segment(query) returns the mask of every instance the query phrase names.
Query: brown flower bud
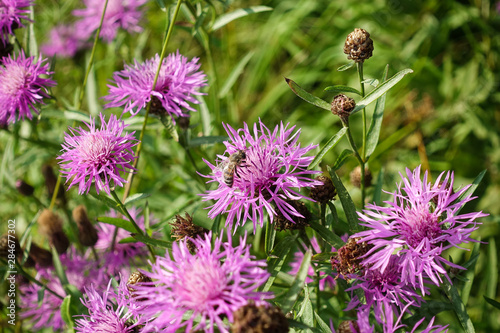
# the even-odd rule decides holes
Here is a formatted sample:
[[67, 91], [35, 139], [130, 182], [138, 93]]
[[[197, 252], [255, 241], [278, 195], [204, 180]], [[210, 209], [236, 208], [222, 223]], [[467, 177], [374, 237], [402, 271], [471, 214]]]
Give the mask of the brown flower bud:
[[49, 243], [56, 248], [57, 252], [61, 254], [65, 252], [69, 246], [69, 241], [66, 235], [63, 230], [61, 218], [57, 215], [48, 209], [45, 209], [40, 215], [38, 219], [39, 229], [40, 233], [44, 235], [49, 239]]
[[348, 55], [348, 59], [354, 60], [356, 62], [363, 62], [371, 57], [374, 49], [373, 42], [370, 38], [370, 34], [366, 30], [357, 28], [347, 36], [344, 47], [343, 52]]
[[[142, 273], [138, 271], [134, 271], [130, 276], [127, 282], [127, 287], [131, 295], [131, 296], [135, 298], [137, 296], [133, 293], [137, 290], [132, 286], [136, 285], [140, 285], [143, 283], [148, 282], [152, 282], [152, 280], [148, 277]], [[136, 300], [140, 301], [143, 299], [138, 299]]]
[[20, 194], [21, 194], [24, 196], [31, 196], [34, 192], [34, 188], [30, 185], [25, 182], [26, 181], [21, 180], [17, 180], [16, 183], [16, 188]]
[[[353, 185], [358, 188], [362, 187], [361, 186], [361, 168], [362, 167], [358, 166], [350, 173], [350, 180]], [[370, 187], [372, 184], [372, 175], [370, 170], [366, 167], [365, 168], [365, 176], [364, 183], [365, 187]]]
[[[196, 238], [197, 236], [204, 235], [210, 231], [200, 226], [195, 225], [191, 216], [186, 212], [184, 218], [179, 215], [175, 215], [175, 220], [170, 224], [172, 227], [171, 234], [178, 242], [186, 237], [192, 238]], [[191, 253], [195, 253], [196, 249], [195, 245], [191, 241], [187, 241], [187, 246]]]
[[362, 257], [374, 246], [365, 242], [361, 243], [356, 243], [360, 238], [349, 238], [348, 242], [337, 251], [337, 255], [330, 258], [330, 261], [332, 265], [332, 269], [336, 270], [339, 276], [345, 278], [351, 274], [355, 274], [365, 269], [361, 263], [363, 259]]
[[78, 227], [78, 237], [81, 244], [85, 246], [93, 246], [97, 243], [98, 237], [97, 231], [94, 226], [90, 221], [87, 215], [85, 207], [86, 206], [80, 205], [74, 209], [72, 213], [73, 219], [76, 223]]
[[45, 249], [40, 247], [36, 244], [32, 242], [30, 247], [29, 254], [29, 259], [26, 261], [25, 266], [28, 267], [34, 267], [35, 263], [42, 267], [49, 267], [53, 265], [52, 257], [52, 253], [49, 251]]
[[304, 217], [300, 217], [291, 215], [293, 222], [286, 218], [276, 206], [275, 210], [277, 214], [274, 218], [274, 228], [279, 231], [288, 230], [296, 230], [303, 229], [310, 224], [307, 224], [311, 217], [311, 215], [305, 204], [303, 202], [295, 200], [286, 200], [286, 202], [295, 208], [297, 212], [301, 214]]
[[190, 122], [190, 117], [179, 117], [177, 120], [177, 122], [180, 128], [184, 130], [187, 130], [189, 128]]
[[347, 121], [350, 114], [355, 107], [356, 105], [354, 99], [350, 98], [343, 94], [338, 94], [340, 95], [335, 96], [331, 104], [331, 112], [335, 115], [339, 116], [343, 121]]
[[167, 113], [166, 109], [164, 108], [160, 99], [156, 96], [152, 96], [151, 101], [150, 112], [151, 114], [160, 116], [162, 115], [166, 115]]
[[323, 175], [316, 177], [315, 179], [322, 182], [324, 184], [311, 188], [310, 194], [310, 198], [321, 203], [326, 203], [334, 199], [336, 194], [336, 190], [331, 179]]
[[338, 331], [340, 333], [352, 333], [359, 332], [359, 327], [356, 321], [343, 321], [339, 324]]
[[234, 321], [231, 327], [231, 333], [287, 333], [289, 330], [289, 325], [285, 316], [279, 308], [275, 307], [257, 306], [252, 302], [240, 308], [234, 312]]

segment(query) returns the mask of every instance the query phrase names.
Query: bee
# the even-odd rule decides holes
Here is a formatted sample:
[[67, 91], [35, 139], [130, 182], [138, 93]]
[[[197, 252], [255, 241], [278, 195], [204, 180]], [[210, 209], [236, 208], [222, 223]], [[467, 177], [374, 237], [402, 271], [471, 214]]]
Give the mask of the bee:
[[242, 150], [238, 150], [238, 151], [230, 155], [228, 159], [228, 163], [225, 166], [223, 170], [223, 178], [224, 182], [228, 187], [232, 187], [234, 182], [234, 175], [238, 166], [241, 166], [242, 163], [246, 157], [246, 153]]

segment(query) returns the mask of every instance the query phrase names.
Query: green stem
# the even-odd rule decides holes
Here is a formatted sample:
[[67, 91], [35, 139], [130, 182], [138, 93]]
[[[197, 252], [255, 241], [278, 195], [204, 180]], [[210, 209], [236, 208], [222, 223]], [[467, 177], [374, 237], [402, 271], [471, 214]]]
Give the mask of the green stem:
[[[362, 108], [362, 123], [363, 127], [362, 148], [362, 159], [363, 163], [360, 164], [361, 172], [361, 195], [362, 199], [361, 206], [364, 207], [365, 189], [365, 172], [366, 150], [367, 131], [366, 112], [366, 108]], [[363, 62], [358, 62], [357, 67], [360, 84], [362, 97], [365, 97], [364, 81], [363, 72]]]
[[365, 197], [365, 188], [364, 184], [365, 178], [364, 173], [365, 167], [365, 163], [362, 157], [360, 156], [355, 143], [353, 139], [351, 131], [349, 126], [348, 125], [348, 118], [344, 119], [345, 118], [341, 118], [342, 123], [345, 128], [347, 128], [347, 135], [348, 141], [352, 149], [356, 159], [357, 159], [361, 169], [361, 207], [364, 207]]
[[[165, 57], [166, 52], [168, 43], [171, 37], [174, 25], [178, 15], [182, 2], [182, 0], [178, 0], [176, 7], [165, 38], [160, 56], [158, 67], [155, 76], [152, 87], [153, 92], [156, 87], [157, 82], [161, 68], [163, 60]], [[146, 107], [146, 111], [144, 120], [140, 135], [139, 140], [136, 151], [136, 158], [133, 163], [133, 167], [136, 168], [138, 164], [139, 159], [142, 149], [142, 144], [146, 127], [147, 122], [151, 106], [152, 98], [148, 103]], [[127, 198], [130, 193], [131, 188], [133, 179], [135, 174], [133, 173], [129, 173], [125, 187], [123, 201]]]
[[32, 282], [43, 288], [49, 292], [50, 293], [62, 300], [65, 298], [58, 294], [47, 286], [33, 277], [23, 269], [21, 265], [19, 264], [17, 260], [16, 261], [16, 269], [31, 282]]

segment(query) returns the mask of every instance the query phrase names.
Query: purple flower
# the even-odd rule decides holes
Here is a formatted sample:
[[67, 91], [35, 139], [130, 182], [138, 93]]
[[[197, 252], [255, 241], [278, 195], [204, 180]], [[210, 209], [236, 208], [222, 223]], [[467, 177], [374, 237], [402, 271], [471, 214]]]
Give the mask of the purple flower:
[[75, 37], [75, 27], [72, 25], [59, 25], [50, 30], [50, 36], [49, 41], [41, 46], [41, 50], [44, 55], [51, 57], [56, 55], [60, 57], [73, 57], [79, 49], [83, 46], [83, 42]]
[[198, 64], [198, 58], [194, 58], [190, 61], [178, 52], [175, 54], [171, 54], [163, 60], [161, 69], [158, 78], [155, 89], [152, 89], [160, 59], [158, 55], [142, 63], [135, 62], [133, 66], [125, 65], [125, 69], [119, 72], [115, 72], [113, 76], [115, 86], [113, 85], [107, 85], [110, 88], [108, 96], [103, 97], [110, 102], [105, 107], [120, 107], [125, 105], [124, 112], [129, 112], [133, 115], [137, 114], [153, 98], [158, 99], [163, 109], [171, 116], [189, 116], [182, 109], [182, 108], [192, 111], [196, 110], [188, 103], [199, 104], [194, 95], [202, 95], [197, 89], [206, 85], [205, 75], [202, 71], [198, 71], [200, 64]]
[[[292, 268], [289, 274], [294, 276], [298, 273], [299, 269], [304, 257], [304, 255], [302, 251], [295, 252], [293, 261], [290, 264], [291, 268]], [[333, 288], [335, 285], [335, 279], [329, 275], [325, 277], [326, 272], [320, 271], [319, 273], [320, 277], [319, 286], [320, 290], [324, 290], [326, 284], [329, 288]], [[308, 276], [305, 281], [307, 283], [313, 283], [316, 277], [315, 270], [311, 264], [308, 271]], [[321, 249], [316, 238], [317, 237], [311, 237], [310, 241], [315, 253], [321, 253]], [[331, 252], [336, 252], [335, 248], [331, 247]]]
[[34, 4], [32, 0], [0, 0], [0, 38], [5, 45], [8, 41], [9, 35], [14, 35], [13, 30], [20, 27], [24, 27], [25, 26], [21, 23], [21, 19], [30, 21], [27, 15], [30, 11], [28, 7]]
[[[55, 331], [62, 330], [65, 326], [64, 322], [61, 317], [61, 307], [63, 300], [57, 297], [33, 283], [20, 285], [20, 299], [21, 317], [29, 320], [33, 324], [32, 329], [37, 331], [44, 327], [51, 328]], [[60, 256], [61, 263], [69, 283], [83, 293], [84, 287], [92, 283], [100, 288], [104, 288], [109, 276], [105, 273], [105, 269], [99, 268], [97, 264], [85, 257], [76, 254], [74, 250]], [[66, 292], [63, 287], [53, 268], [45, 268], [37, 267], [37, 278], [62, 297], [66, 297]], [[43, 301], [40, 303], [40, 293], [43, 293]]]
[[141, 286], [134, 286], [136, 298], [141, 299], [139, 312], [146, 318], [155, 318], [145, 323], [144, 332], [172, 332], [185, 327], [185, 332], [193, 332], [201, 329], [207, 332], [214, 332], [214, 324], [222, 332], [228, 332], [223, 320], [226, 316], [229, 322], [233, 322], [233, 312], [253, 300], [258, 305], [264, 304], [264, 299], [272, 297], [269, 293], [254, 291], [268, 279], [270, 275], [265, 269], [265, 261], [255, 259], [250, 253], [250, 246], [245, 245], [246, 237], [239, 240], [237, 247], [228, 242], [222, 243], [222, 236], [215, 239], [215, 244], [211, 247], [211, 232], [203, 238], [199, 237], [191, 240], [197, 248], [197, 253], [193, 255], [189, 251], [186, 238], [173, 244], [171, 254], [167, 252], [164, 257], [157, 257], [156, 263], [152, 264], [152, 272], [141, 272], [153, 280], [150, 284], [146, 282]]
[[303, 156], [318, 145], [312, 145], [302, 148], [298, 142], [300, 131], [293, 133], [295, 126], [288, 128], [289, 124], [276, 126], [272, 133], [260, 120], [251, 130], [245, 122], [244, 128], [235, 130], [227, 124], [223, 124], [231, 140], [224, 142], [228, 155], [241, 151], [245, 153], [246, 157], [236, 169], [234, 173], [232, 186], [228, 186], [224, 178], [224, 170], [230, 160], [228, 156], [219, 156], [218, 165], [212, 165], [209, 161], [204, 160], [211, 169], [213, 173], [204, 177], [210, 178], [209, 182], [218, 182], [218, 188], [202, 195], [204, 201], [215, 200], [215, 204], [210, 207], [209, 218], [215, 218], [218, 214], [228, 213], [226, 225], [231, 225], [236, 217], [236, 226], [243, 225], [248, 218], [254, 223], [254, 233], [258, 223], [262, 228], [264, 221], [264, 211], [267, 211], [271, 221], [278, 212], [288, 220], [293, 222], [292, 216], [304, 217], [294, 207], [286, 202], [287, 199], [295, 200], [304, 199], [312, 200], [299, 193], [301, 187], [308, 187], [323, 184], [308, 177], [312, 174], [316, 174], [321, 172], [306, 170], [315, 156]]
[[136, 306], [130, 296], [125, 279], [121, 279], [118, 288], [111, 288], [112, 279], [110, 280], [107, 287], [102, 293], [97, 291], [93, 284], [89, 288], [85, 287], [85, 297], [80, 301], [88, 310], [89, 315], [74, 316], [83, 318], [76, 320], [76, 331], [82, 333], [106, 332], [121, 333], [131, 333], [136, 332], [137, 320], [133, 315]]
[[17, 121], [26, 117], [33, 119], [32, 112], [39, 114], [35, 104], [43, 104], [43, 97], [49, 97], [47, 88], [57, 84], [49, 78], [43, 78], [42, 75], [50, 75], [49, 66], [45, 59], [42, 59], [41, 55], [36, 59], [33, 57], [26, 57], [22, 51], [17, 58], [5, 57], [2, 60], [4, 67], [0, 67], [0, 123], [6, 124], [15, 122], [17, 113]]
[[110, 186], [115, 185], [122, 186], [127, 181], [120, 176], [120, 172], [126, 172], [128, 169], [135, 170], [131, 164], [135, 158], [132, 149], [138, 142], [133, 135], [136, 132], [122, 134], [126, 126], [123, 120], [119, 120], [115, 115], [111, 115], [107, 124], [105, 119], [101, 112], [100, 116], [101, 122], [101, 129], [96, 129], [95, 119], [90, 118], [90, 123], [86, 123], [89, 131], [84, 130], [80, 126], [77, 130], [70, 128], [71, 135], [65, 132], [65, 141], [62, 145], [64, 153], [59, 158], [62, 169], [67, 169], [61, 171], [66, 177], [66, 182], [71, 181], [68, 189], [79, 183], [79, 194], [88, 193], [91, 187], [93, 181], [95, 181], [97, 194], [101, 189], [110, 195]]
[[[108, 267], [112, 268], [110, 271], [119, 272], [132, 261], [137, 258], [147, 256], [147, 249], [146, 245], [140, 242], [132, 243], [126, 243], [120, 244], [119, 242], [124, 239], [130, 237], [130, 233], [122, 228], [118, 228], [114, 245], [114, 250], [111, 251], [113, 239], [116, 227], [112, 225], [101, 222], [96, 224], [96, 228], [98, 231], [98, 240], [95, 246], [105, 256]], [[142, 230], [145, 230], [145, 219], [140, 209], [133, 208], [129, 208], [128, 211], [133, 219]], [[149, 217], [149, 222], [151, 226], [157, 223], [158, 221], [151, 213]], [[115, 218], [118, 217], [116, 211], [112, 210], [105, 215]]]
[[[109, 0], [103, 22], [100, 35], [107, 43], [111, 42], [116, 36], [118, 28], [122, 28], [130, 33], [134, 33], [142, 31], [139, 22], [143, 14], [138, 8], [146, 2], [146, 0]], [[74, 10], [73, 14], [81, 19], [75, 23], [76, 31], [79, 39], [86, 40], [91, 37], [99, 27], [102, 14], [104, 7], [105, 1], [99, 0], [83, 0], [86, 8], [82, 9]]]
[[387, 202], [388, 208], [369, 204], [363, 214], [359, 213], [361, 224], [369, 229], [361, 232], [351, 237], [361, 237], [360, 242], [366, 242], [373, 245], [363, 262], [364, 266], [373, 265], [372, 269], [380, 268], [381, 273], [385, 271], [394, 252], [401, 258], [402, 274], [402, 283], [408, 283], [424, 292], [424, 279], [429, 278], [434, 284], [439, 285], [441, 281], [440, 273], [449, 278], [442, 264], [461, 269], [466, 269], [444, 259], [441, 255], [447, 248], [458, 247], [461, 243], [473, 241], [470, 237], [471, 233], [477, 229], [477, 219], [488, 215], [481, 212], [459, 214], [460, 209], [468, 202], [475, 198], [468, 194], [460, 198], [470, 186], [460, 189], [456, 194], [453, 190], [454, 173], [441, 173], [433, 185], [427, 181], [427, 172], [420, 180], [420, 166], [412, 172], [407, 168], [407, 178], [403, 177], [403, 187], [398, 186], [398, 190], [393, 193], [393, 199]]

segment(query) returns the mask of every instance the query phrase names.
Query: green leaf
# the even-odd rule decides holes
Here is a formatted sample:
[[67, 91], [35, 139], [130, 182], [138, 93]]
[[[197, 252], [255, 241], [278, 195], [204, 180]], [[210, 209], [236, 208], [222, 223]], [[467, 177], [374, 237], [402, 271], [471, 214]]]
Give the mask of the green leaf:
[[[487, 171], [485, 168], [477, 177], [476, 177], [469, 188], [461, 195], [460, 196], [455, 202], [458, 202], [462, 200], [466, 197], [473, 194], [479, 185]], [[456, 214], [458, 214], [463, 207], [463, 206], [457, 210]]]
[[[292, 319], [288, 319], [289, 327], [292, 328], [296, 328], [304, 331], [307, 332], [311, 331], [316, 333], [320, 331], [313, 327], [311, 327], [298, 321]], [[331, 333], [330, 331], [329, 333]]]
[[308, 167], [308, 170], [310, 170], [317, 166], [329, 150], [330, 150], [337, 145], [340, 140], [345, 134], [347, 131], [347, 127], [343, 127], [342, 129], [333, 136], [330, 139], [326, 144], [320, 151], [316, 156]]
[[382, 204], [382, 199], [381, 199], [383, 184], [384, 169], [382, 168], [381, 168], [378, 175], [376, 183], [374, 187], [373, 196], [373, 202], [375, 202], [375, 204], [380, 205]]
[[269, 11], [273, 10], [273, 8], [266, 6], [254, 6], [247, 8], [241, 8], [225, 14], [220, 15], [215, 21], [211, 29], [212, 31], [216, 31], [226, 25], [230, 22], [239, 18], [255, 13]]
[[267, 222], [266, 226], [265, 241], [265, 253], [268, 254], [273, 250], [276, 236], [276, 230], [272, 224]]
[[375, 87], [378, 86], [379, 82], [377, 79], [365, 79], [362, 83], [370, 85]]
[[335, 255], [335, 253], [331, 252], [321, 252], [323, 253], [319, 253], [314, 255], [313, 254], [312, 261], [318, 261], [322, 262], [329, 261], [331, 257]]
[[340, 168], [344, 163], [350, 156], [353, 156], [353, 152], [349, 149], [344, 149], [341, 153], [337, 158], [332, 169], [336, 171], [336, 170], [340, 169]]
[[121, 244], [136, 243], [139, 241], [132, 237], [127, 237], [122, 239], [117, 243]]
[[125, 200], [124, 205], [126, 206], [134, 202], [147, 198], [151, 196], [151, 194], [147, 193], [137, 193], [132, 195]]
[[445, 278], [442, 283], [441, 288], [446, 294], [449, 300], [452, 305], [461, 325], [466, 333], [471, 333], [475, 332], [474, 327], [460, 296], [455, 286], [453, 285]]
[[305, 281], [307, 277], [311, 262], [312, 253], [310, 248], [305, 253], [300, 267], [293, 284], [292, 285], [285, 296], [282, 305], [282, 309], [285, 314], [292, 310], [297, 299], [300, 293], [304, 287]]
[[165, 0], [156, 0], [157, 3], [162, 11], [166, 12], [167, 8], [167, 6]]
[[330, 86], [324, 89], [324, 91], [327, 91], [335, 93], [354, 93], [360, 96], [362, 95], [360, 91], [354, 88], [348, 86], [342, 85], [333, 85], [335, 86]]
[[133, 237], [137, 240], [147, 245], [149, 245], [164, 248], [170, 248], [171, 246], [171, 242], [161, 240], [133, 233], [132, 236]]
[[349, 69], [353, 67], [355, 63], [356, 62], [352, 61], [348, 63], [339, 67], [338, 69], [337, 67], [337, 71], [344, 71]]
[[115, 210], [119, 210], [119, 207], [117, 203], [112, 199], [102, 194], [98, 194], [91, 192], [89, 192], [89, 194], [106, 205], [107, 207], [112, 209]]
[[346, 216], [349, 227], [352, 232], [360, 230], [358, 222], [359, 222], [358, 217], [355, 206], [348, 192], [345, 188], [342, 182], [334, 170], [328, 167], [328, 169], [337, 192]]
[[318, 235], [324, 240], [332, 246], [338, 249], [345, 244], [340, 237], [330, 230], [328, 229], [324, 226], [316, 222], [310, 222], [310, 227], [317, 232]]
[[212, 145], [216, 143], [222, 143], [229, 140], [229, 137], [225, 136], [204, 136], [202, 137], [196, 137], [191, 139], [189, 143], [189, 147], [197, 147], [203, 145]]
[[172, 119], [173, 118], [168, 115], [162, 114], [160, 117], [161, 122], [165, 127], [170, 135], [174, 140], [174, 141], [179, 142], [179, 137], [176, 128], [173, 123]]
[[242, 59], [237, 64], [229, 75], [226, 81], [220, 90], [219, 94], [219, 98], [224, 98], [242, 73], [245, 67], [254, 54], [254, 53], [255, 52], [251, 51]]
[[304, 288], [304, 293], [305, 295], [299, 311], [297, 314], [296, 318], [300, 318], [303, 323], [309, 326], [314, 326], [314, 315], [312, 303], [310, 299], [310, 297], [309, 288], [305, 287], [307, 288]]
[[497, 301], [490, 298], [487, 298], [489, 297], [483, 295], [483, 297], [486, 301], [488, 303], [494, 307], [498, 309], [500, 309], [500, 302]]
[[273, 283], [275, 279], [280, 271], [284, 263], [289, 252], [298, 236], [297, 234], [292, 236], [288, 236], [280, 241], [272, 252], [273, 258], [271, 259], [268, 258], [268, 271], [271, 275], [262, 288], [262, 292], [268, 292]]
[[61, 305], [61, 309], [60, 309], [62, 320], [66, 323], [68, 327], [72, 328], [74, 327], [74, 323], [72, 317], [70, 313], [71, 299], [71, 295], [67, 295], [64, 299]]
[[[366, 152], [366, 157], [365, 161], [368, 161], [371, 155], [374, 151], [378, 143], [384, 112], [385, 106], [386, 96], [385, 92], [377, 101], [375, 107], [370, 127], [367, 135]], [[383, 80], [386, 81], [387, 79], [389, 66], [387, 65], [384, 72], [383, 76]]]
[[461, 297], [463, 302], [466, 307], [470, 294], [473, 284], [475, 276], [475, 266], [479, 257], [480, 243], [475, 243], [471, 253], [469, 260], [462, 265], [467, 270], [463, 273], [465, 280], [461, 293]]
[[410, 69], [404, 69], [396, 74], [388, 80], [385, 81], [367, 95], [366, 94], [365, 98], [358, 102], [356, 106], [351, 113], [351, 115], [361, 110], [384, 94], [395, 85], [406, 75], [414, 71]]
[[321, 333], [330, 333], [332, 332], [331, 329], [328, 324], [325, 323], [322, 318], [318, 315], [316, 311], [314, 311], [314, 314], [316, 321]]
[[287, 78], [285, 78], [286, 81], [289, 86], [296, 95], [304, 100], [309, 103], [326, 110], [331, 111], [331, 104], [307, 92], [298, 85], [292, 80]]
[[70, 284], [69, 283], [63, 267], [60, 260], [59, 255], [55, 248], [56, 247], [51, 247], [52, 256], [54, 269], [61, 283], [62, 287], [66, 290], [66, 286]]
[[110, 224], [125, 230], [131, 233], [136, 233], [137, 231], [131, 222], [127, 220], [121, 218], [105, 217], [99, 217], [98, 216], [97, 221], [102, 222], [108, 224]]

